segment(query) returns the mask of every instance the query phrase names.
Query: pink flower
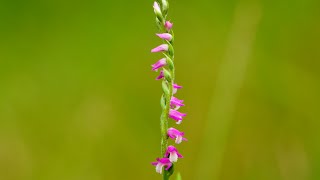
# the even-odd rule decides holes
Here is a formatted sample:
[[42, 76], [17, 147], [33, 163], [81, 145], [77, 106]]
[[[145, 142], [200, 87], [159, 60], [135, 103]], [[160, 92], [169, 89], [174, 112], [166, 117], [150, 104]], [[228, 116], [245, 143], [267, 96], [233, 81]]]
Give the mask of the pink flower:
[[166, 40], [171, 41], [173, 37], [172, 36], [171, 34], [167, 33], [164, 33], [160, 34], [155, 34], [162, 39]]
[[180, 112], [172, 109], [170, 109], [169, 113], [169, 117], [175, 120], [176, 122], [177, 120], [176, 124], [180, 124], [181, 123], [184, 116], [186, 116], [186, 114]]
[[161, 52], [168, 51], [169, 47], [168, 44], [163, 44], [151, 50], [151, 52]]
[[170, 31], [172, 29], [173, 25], [174, 24], [169, 21], [166, 21], [164, 26], [166, 26], [164, 27], [168, 30], [166, 31]]
[[183, 158], [183, 157], [174, 146], [170, 145], [170, 147], [169, 145], [165, 154], [165, 157], [169, 157], [169, 160], [172, 162], [177, 162], [178, 158]]
[[163, 70], [161, 70], [159, 76], [155, 79], [158, 80], [159, 80], [163, 78], [164, 77], [164, 73]]
[[177, 99], [179, 98], [172, 97], [170, 103], [171, 108], [174, 108], [175, 106], [175, 110], [177, 110], [182, 106], [186, 106], [183, 104], [183, 100]]
[[161, 174], [162, 172], [163, 167], [166, 166], [165, 170], [169, 170], [171, 168], [172, 164], [169, 158], [157, 158], [157, 160], [156, 158], [157, 162], [152, 162], [152, 165], [156, 166], [156, 172]]
[[183, 87], [176, 84], [173, 84], [173, 94], [176, 94], [178, 89], [181, 89]]
[[167, 58], [163, 58], [159, 60], [159, 61], [152, 65], [152, 70], [155, 71], [156, 71], [160, 68], [166, 65], [167, 64], [166, 59]]
[[168, 136], [172, 139], [175, 139], [175, 143], [178, 144], [179, 144], [183, 141], [187, 141], [187, 139], [182, 136], [184, 136], [184, 132], [180, 132], [180, 131], [174, 128], [169, 128], [167, 132]]

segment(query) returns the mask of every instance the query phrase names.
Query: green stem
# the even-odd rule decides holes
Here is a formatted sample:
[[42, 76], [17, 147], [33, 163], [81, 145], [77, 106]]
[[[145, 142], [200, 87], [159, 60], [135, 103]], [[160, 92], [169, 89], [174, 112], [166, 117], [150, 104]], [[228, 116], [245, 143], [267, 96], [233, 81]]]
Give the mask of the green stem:
[[164, 172], [163, 175], [163, 180], [169, 180], [170, 176], [168, 173]]
[[[168, 145], [167, 137], [167, 133], [166, 132], [168, 128], [168, 116], [166, 112], [167, 107], [166, 106], [162, 113], [160, 122], [161, 132], [161, 155], [160, 157], [164, 156], [165, 153]], [[166, 97], [166, 101], [167, 103], [167, 99]]]
[[[161, 134], [161, 157], [165, 157], [164, 156], [168, 146], [168, 138], [167, 134], [169, 117], [170, 107], [170, 103], [173, 93], [174, 72], [174, 66], [168, 69], [171, 76], [171, 79], [169, 80], [165, 78], [164, 79], [169, 91], [165, 91], [161, 101], [163, 110], [162, 113], [160, 120]], [[158, 26], [160, 31], [162, 32], [166, 32], [166, 30], [164, 27], [168, 13], [168, 7], [169, 3], [168, 0], [163, 0], [160, 2], [160, 0], [157, 0], [158, 2], [162, 4], [162, 10], [163, 18], [161, 18], [161, 20], [157, 22], [159, 26]], [[169, 180], [169, 179], [172, 174], [174, 170], [173, 164], [172, 167], [167, 172], [164, 168], [163, 176], [163, 180]], [[171, 53], [166, 54], [173, 62], [174, 55], [173, 47]], [[165, 43], [172, 45], [173, 41], [171, 42], [165, 41]], [[167, 6], [164, 11], [164, 2]]]
[[[169, 91], [169, 92], [165, 97], [165, 107], [161, 116], [161, 122], [160, 120], [161, 130], [161, 156], [165, 156], [164, 155], [168, 146], [168, 138], [167, 134], [168, 126], [169, 115], [170, 107], [170, 103], [173, 91], [173, 81], [169, 82], [167, 80]], [[164, 170], [163, 176], [163, 180], [168, 180], [171, 174], [168, 171]], [[172, 71], [169, 72], [172, 73]]]

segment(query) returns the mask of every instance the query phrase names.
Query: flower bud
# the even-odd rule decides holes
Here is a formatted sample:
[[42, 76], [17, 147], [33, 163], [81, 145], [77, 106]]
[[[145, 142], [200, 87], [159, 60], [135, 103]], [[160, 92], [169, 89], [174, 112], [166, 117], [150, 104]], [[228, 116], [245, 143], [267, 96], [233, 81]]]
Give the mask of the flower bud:
[[151, 52], [155, 53], [158, 52], [164, 52], [169, 50], [169, 45], [167, 44], [164, 44], [160, 45], [152, 49]]
[[155, 0], [153, 7], [154, 9], [154, 11], [157, 17], [160, 21], [161, 22], [163, 22], [163, 17], [160, 6]]
[[169, 21], [166, 21], [164, 27], [165, 25], [166, 30], [169, 31], [172, 29], [173, 25], [174, 24]]
[[165, 15], [167, 14], [169, 7], [168, 1], [166, 0], [162, 0], [162, 9]]
[[170, 41], [174, 38], [173, 37], [171, 34], [167, 33], [164, 33], [160, 34], [156, 34], [159, 38]]

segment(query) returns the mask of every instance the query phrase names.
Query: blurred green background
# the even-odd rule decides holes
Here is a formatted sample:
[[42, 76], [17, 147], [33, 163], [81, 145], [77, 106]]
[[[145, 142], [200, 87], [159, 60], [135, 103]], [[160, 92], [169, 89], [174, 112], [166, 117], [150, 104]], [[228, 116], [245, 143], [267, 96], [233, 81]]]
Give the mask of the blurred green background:
[[[132, 1], [90, 0], [0, 0], [0, 180], [96, 180], [161, 179], [150, 162], [160, 155], [160, 131], [159, 127], [161, 86], [155, 79], [157, 73], [151, 72], [151, 66], [161, 55], [150, 54], [150, 50], [162, 42], [153, 34], [157, 33], [151, 0]], [[185, 132], [189, 142], [178, 145], [179, 151], [186, 157], [177, 163], [177, 171], [181, 172], [183, 180], [320, 180], [320, 22], [320, 0], [258, 0], [254, 1], [236, 0], [171, 0], [170, 19], [174, 22], [177, 80], [184, 87], [176, 96], [185, 100], [187, 106], [180, 110], [189, 114], [178, 128]]]

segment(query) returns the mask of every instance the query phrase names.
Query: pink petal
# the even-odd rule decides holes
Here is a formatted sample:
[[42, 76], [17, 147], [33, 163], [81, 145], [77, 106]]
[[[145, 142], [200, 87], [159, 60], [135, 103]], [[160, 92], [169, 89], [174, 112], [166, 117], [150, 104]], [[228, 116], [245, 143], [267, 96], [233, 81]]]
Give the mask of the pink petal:
[[163, 44], [151, 50], [151, 52], [154, 52], [152, 53], [157, 52], [161, 52], [168, 51], [169, 47], [168, 44]]
[[166, 62], [166, 58], [163, 58], [159, 60], [159, 61], [152, 65], [152, 70], [155, 71], [156, 71], [160, 68], [166, 65], [167, 63]]
[[162, 39], [164, 39], [170, 41], [171, 41], [173, 37], [172, 36], [171, 34], [167, 33], [164, 33], [160, 34], [155, 34]]
[[164, 26], [166, 26], [164, 27], [168, 30], [166, 31], [170, 31], [172, 29], [173, 25], [174, 24], [169, 21], [166, 21]]

